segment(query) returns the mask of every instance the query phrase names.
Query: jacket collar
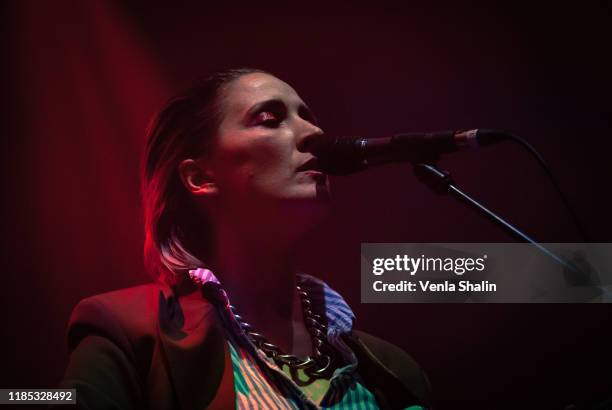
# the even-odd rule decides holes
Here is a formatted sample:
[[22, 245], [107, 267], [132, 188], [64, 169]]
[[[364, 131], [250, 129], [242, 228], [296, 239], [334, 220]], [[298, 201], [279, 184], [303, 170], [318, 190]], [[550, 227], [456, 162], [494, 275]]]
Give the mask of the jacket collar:
[[162, 354], [171, 384], [175, 392], [181, 410], [200, 410], [204, 408], [233, 408], [235, 404], [235, 396], [232, 366], [225, 335], [214, 305], [207, 300], [200, 289], [194, 286], [180, 288], [163, 288], [159, 295], [159, 309], [158, 336], [161, 342]]

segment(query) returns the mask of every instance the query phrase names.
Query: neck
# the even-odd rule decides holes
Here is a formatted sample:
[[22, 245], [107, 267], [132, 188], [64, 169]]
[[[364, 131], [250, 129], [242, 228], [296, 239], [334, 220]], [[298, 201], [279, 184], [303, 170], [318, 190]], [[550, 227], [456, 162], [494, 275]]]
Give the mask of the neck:
[[269, 227], [232, 226], [231, 224], [218, 224], [216, 231], [216, 248], [211, 263], [212, 268], [219, 278], [231, 301], [236, 307], [245, 320], [272, 342], [288, 353], [299, 354], [309, 354], [311, 349], [310, 341], [304, 327], [301, 309], [295, 288], [295, 252], [297, 245], [296, 238], [282, 232], [270, 232]]

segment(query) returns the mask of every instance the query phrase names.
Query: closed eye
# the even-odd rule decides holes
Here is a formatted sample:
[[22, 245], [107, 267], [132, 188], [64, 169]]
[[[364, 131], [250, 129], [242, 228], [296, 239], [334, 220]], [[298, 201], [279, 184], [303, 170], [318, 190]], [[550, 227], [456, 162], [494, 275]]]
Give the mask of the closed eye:
[[[288, 112], [288, 108], [282, 100], [276, 99], [265, 101], [256, 105], [249, 110], [250, 116], [250, 124], [255, 126], [278, 127], [287, 116]], [[303, 103], [299, 105], [297, 113], [300, 118], [311, 123], [312, 124], [318, 126], [318, 122], [309, 108]]]
[[251, 124], [256, 126], [277, 127], [285, 118], [287, 113], [287, 109], [284, 103], [279, 100], [269, 100], [257, 105], [251, 109]]
[[280, 122], [279, 116], [273, 112], [269, 111], [260, 111], [255, 117], [254, 123], [257, 125], [262, 125], [270, 127], [274, 126], [275, 128]]

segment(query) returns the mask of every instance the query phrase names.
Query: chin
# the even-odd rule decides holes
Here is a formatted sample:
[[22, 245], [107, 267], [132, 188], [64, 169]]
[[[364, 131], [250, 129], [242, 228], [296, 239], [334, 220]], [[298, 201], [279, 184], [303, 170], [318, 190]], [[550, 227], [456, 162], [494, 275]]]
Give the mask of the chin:
[[283, 203], [282, 207], [287, 212], [291, 214], [293, 218], [298, 218], [303, 221], [312, 220], [314, 224], [328, 214], [331, 208], [330, 195], [328, 190], [323, 188], [318, 187], [314, 184], [308, 184], [310, 185], [297, 187], [290, 194], [285, 196], [281, 202]]
[[293, 200], [299, 202], [312, 203], [314, 206], [323, 204], [327, 205], [329, 202], [331, 197], [329, 189], [329, 186], [320, 184], [309, 184], [307, 185], [303, 185], [296, 188], [289, 197]]

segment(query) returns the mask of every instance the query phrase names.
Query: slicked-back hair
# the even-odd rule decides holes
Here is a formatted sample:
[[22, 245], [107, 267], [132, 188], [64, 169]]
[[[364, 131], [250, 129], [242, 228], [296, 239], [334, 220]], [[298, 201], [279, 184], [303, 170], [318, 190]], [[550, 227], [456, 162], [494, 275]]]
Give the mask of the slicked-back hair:
[[261, 69], [241, 68], [219, 71], [199, 81], [180, 94], [169, 100], [152, 120], [147, 131], [147, 143], [142, 164], [141, 187], [143, 203], [145, 236], [144, 249], [144, 259], [147, 270], [157, 279], [169, 284], [174, 284], [180, 274], [188, 270], [204, 265], [203, 259], [211, 249], [211, 224], [201, 212], [197, 212], [190, 194], [179, 179], [178, 167], [183, 159], [204, 157], [214, 149], [215, 137], [224, 116], [220, 104], [225, 87], [243, 75], [255, 73], [267, 73]]

